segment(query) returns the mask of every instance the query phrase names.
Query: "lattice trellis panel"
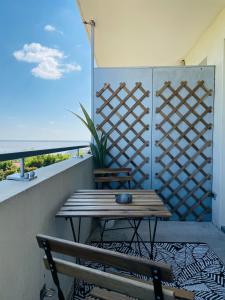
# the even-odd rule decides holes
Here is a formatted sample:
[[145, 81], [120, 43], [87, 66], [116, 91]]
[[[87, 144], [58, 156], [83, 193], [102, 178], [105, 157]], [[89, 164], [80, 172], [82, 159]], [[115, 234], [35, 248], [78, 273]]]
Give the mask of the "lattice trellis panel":
[[207, 85], [204, 80], [197, 80], [194, 84], [186, 81], [180, 81], [175, 85], [173, 82], [167, 81], [156, 91], [155, 100], [155, 132], [154, 136], [155, 140], [155, 161], [154, 174], [157, 185], [158, 192], [171, 209], [175, 218], [181, 220], [205, 220], [211, 215], [212, 173], [212, 115], [213, 107], [212, 90]]
[[173, 213], [173, 219], [184, 220], [211, 220], [212, 184], [212, 141], [213, 107], [214, 67], [191, 67], [175, 68], [166, 67], [164, 68], [96, 68], [95, 73], [95, 86], [96, 96], [94, 106], [94, 120], [99, 130], [109, 134], [108, 167], [132, 167], [134, 180], [133, 188], [157, 189], [160, 194]]
[[149, 110], [150, 101], [149, 97], [150, 93], [149, 90], [144, 87], [142, 82], [139, 82], [130, 84], [122, 82], [118, 85], [113, 87], [111, 83], [105, 83], [103, 87], [98, 90], [96, 94], [96, 115], [98, 120], [97, 127], [99, 131], [109, 134], [108, 159], [108, 167], [131, 167], [133, 174], [133, 188], [144, 188], [149, 182], [149, 172], [150, 168], [149, 164], [150, 136], [149, 126], [150, 118], [150, 108]]

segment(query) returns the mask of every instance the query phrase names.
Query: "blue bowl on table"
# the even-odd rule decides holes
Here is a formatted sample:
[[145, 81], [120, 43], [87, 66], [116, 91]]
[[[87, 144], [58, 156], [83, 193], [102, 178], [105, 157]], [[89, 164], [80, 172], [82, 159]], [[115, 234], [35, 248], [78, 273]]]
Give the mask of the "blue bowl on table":
[[127, 204], [132, 203], [132, 194], [123, 193], [121, 194], [116, 194], [115, 197], [117, 203], [120, 204]]

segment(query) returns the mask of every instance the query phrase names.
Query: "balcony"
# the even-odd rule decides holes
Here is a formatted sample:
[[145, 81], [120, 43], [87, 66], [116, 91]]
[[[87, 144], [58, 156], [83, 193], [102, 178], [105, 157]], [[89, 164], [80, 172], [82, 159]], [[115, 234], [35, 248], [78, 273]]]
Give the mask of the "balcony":
[[[147, 258], [147, 265], [158, 262], [170, 265], [174, 279], [171, 287], [183, 288], [195, 295], [195, 300], [222, 300], [225, 296], [225, 217], [225, 192], [224, 177], [225, 171], [224, 140], [225, 92], [223, 80], [225, 76], [225, 30], [225, 0], [198, 0], [171, 1], [174, 5], [168, 4], [169, 0], [153, 1], [121, 1], [77, 0], [78, 4], [91, 45], [91, 93], [92, 119], [98, 136], [107, 136], [108, 140], [105, 164], [105, 169], [129, 169], [130, 185], [125, 182], [107, 182], [107, 178], [100, 179], [99, 183], [103, 185], [102, 189], [97, 189], [95, 178], [94, 155], [86, 153], [83, 157], [74, 157], [36, 170], [26, 175], [23, 162], [26, 157], [61, 151], [66, 148], [0, 154], [0, 160], [21, 159], [20, 173], [0, 182], [0, 300], [30, 300], [57, 299], [57, 288], [53, 282], [51, 274], [43, 265], [43, 250], [38, 248], [36, 236], [40, 234], [78, 242], [74, 247], [96, 247], [100, 254], [105, 249], [140, 258]], [[65, 74], [82, 68], [78, 65], [63, 63], [69, 56], [55, 48], [49, 48], [37, 43], [31, 43], [14, 52], [15, 59], [36, 65], [30, 70], [33, 76], [48, 79], [59, 79]], [[74, 278], [59, 275], [62, 291], [68, 300], [83, 299], [91, 287], [82, 282], [77, 287]], [[135, 208], [115, 203], [114, 193], [131, 187], [127, 193], [133, 196]], [[54, 52], [48, 58], [47, 63], [53, 64], [53, 74], [45, 72], [36, 76], [42, 66], [46, 72], [46, 58], [33, 57], [33, 51]], [[157, 230], [153, 228], [153, 244], [150, 218], [161, 209], [163, 213], [159, 218]], [[60, 29], [47, 24], [48, 32], [57, 34], [63, 39], [67, 37]], [[104, 271], [101, 264], [87, 265]], [[86, 198], [82, 196], [84, 190], [93, 190]], [[109, 223], [110, 211], [114, 210], [114, 214]], [[86, 210], [92, 213], [93, 217], [87, 217]], [[97, 191], [98, 197], [91, 196]], [[138, 218], [144, 211], [145, 216]], [[39, 114], [44, 109], [40, 106]], [[72, 218], [75, 226], [71, 226]], [[77, 256], [73, 263], [78, 262]]]

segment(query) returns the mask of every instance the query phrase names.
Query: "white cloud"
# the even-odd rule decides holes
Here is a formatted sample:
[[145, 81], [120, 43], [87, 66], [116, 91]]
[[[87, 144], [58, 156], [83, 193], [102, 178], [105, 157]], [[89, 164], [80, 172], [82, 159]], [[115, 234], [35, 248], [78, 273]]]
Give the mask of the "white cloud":
[[52, 32], [56, 31], [56, 28], [53, 26], [49, 24], [47, 25], [45, 25], [44, 30], [48, 32]]
[[55, 29], [57, 28], [52, 25], [48, 24], [44, 26], [44, 30], [48, 32], [56, 32], [62, 34], [63, 34], [63, 32], [59, 30]]
[[18, 50], [13, 53], [14, 57], [19, 61], [23, 61], [29, 63], [36, 63], [37, 65], [36, 67], [32, 68], [31, 73], [36, 77], [53, 80], [59, 79], [63, 77], [64, 73], [68, 73], [77, 71], [81, 71], [81, 66], [75, 63], [62, 63], [66, 58], [63, 52], [55, 48], [51, 48], [43, 46], [39, 43], [32, 43], [30, 44], [25, 44], [22, 49]]
[[20, 61], [23, 61], [31, 63], [39, 63], [50, 58], [56, 59], [60, 59], [64, 57], [64, 56], [63, 52], [59, 51], [58, 49], [45, 47], [38, 43], [33, 43], [29, 44], [25, 44], [22, 49], [14, 52], [13, 54], [16, 59]]

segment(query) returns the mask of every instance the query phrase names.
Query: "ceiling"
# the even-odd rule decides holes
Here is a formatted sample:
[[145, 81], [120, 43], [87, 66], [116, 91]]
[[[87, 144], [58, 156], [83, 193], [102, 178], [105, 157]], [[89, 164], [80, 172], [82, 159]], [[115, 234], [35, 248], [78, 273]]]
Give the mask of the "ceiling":
[[[96, 62], [99, 67], [117, 67], [140, 66], [159, 66], [178, 65], [188, 52], [194, 45], [204, 31], [210, 26], [217, 16], [225, 7], [225, 0], [77, 0], [83, 20], [87, 21], [94, 19], [96, 23], [95, 30], [95, 54]], [[89, 27], [91, 26], [85, 25], [90, 37]]]

